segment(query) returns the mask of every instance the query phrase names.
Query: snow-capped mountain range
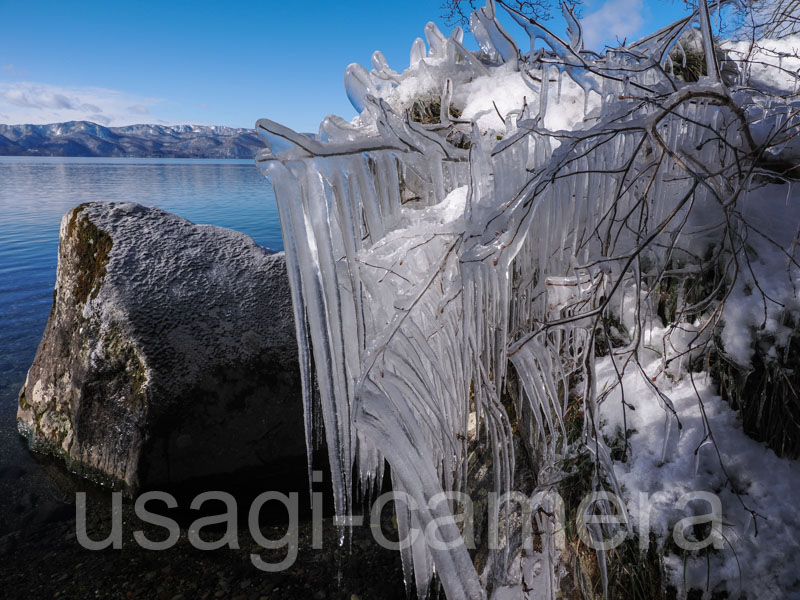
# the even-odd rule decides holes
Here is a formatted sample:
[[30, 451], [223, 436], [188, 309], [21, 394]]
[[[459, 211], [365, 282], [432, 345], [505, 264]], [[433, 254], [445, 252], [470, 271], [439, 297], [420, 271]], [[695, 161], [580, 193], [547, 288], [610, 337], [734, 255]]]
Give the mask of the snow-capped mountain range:
[[218, 126], [179, 125], [173, 126], [145, 124], [116, 127], [106, 127], [89, 121], [71, 121], [44, 125], [0, 125], [0, 155], [11, 156], [135, 157], [180, 158], [253, 158], [258, 150], [265, 146], [253, 130]]

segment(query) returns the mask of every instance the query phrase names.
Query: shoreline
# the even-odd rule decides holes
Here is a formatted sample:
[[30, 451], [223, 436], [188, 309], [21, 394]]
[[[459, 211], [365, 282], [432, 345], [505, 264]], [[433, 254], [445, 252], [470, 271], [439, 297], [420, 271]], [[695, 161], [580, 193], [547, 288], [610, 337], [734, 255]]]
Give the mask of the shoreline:
[[[0, 556], [5, 566], [0, 581], [7, 598], [155, 598], [173, 600], [184, 598], [224, 598], [244, 600], [313, 598], [317, 600], [337, 599], [346, 600], [377, 598], [389, 600], [406, 598], [400, 554], [379, 547], [371, 538], [369, 530], [356, 532], [339, 547], [339, 535], [330, 516], [324, 519], [322, 550], [311, 549], [311, 521], [301, 522], [299, 527], [300, 549], [293, 567], [274, 573], [263, 572], [250, 563], [250, 553], [257, 553], [270, 562], [279, 562], [282, 550], [265, 550], [251, 542], [246, 530], [239, 530], [240, 548], [202, 551], [190, 546], [183, 528], [176, 546], [164, 551], [143, 550], [133, 539], [134, 526], [124, 529], [123, 549], [85, 550], [76, 541], [74, 513], [71, 518], [49, 522], [12, 538], [0, 538]], [[88, 512], [89, 531], [94, 538], [102, 539], [109, 531], [109, 509]], [[281, 524], [260, 528], [267, 538], [280, 538], [286, 530]], [[136, 523], [131, 503], [123, 504], [123, 522]], [[144, 526], [143, 532], [154, 539], [163, 538], [164, 529]]]

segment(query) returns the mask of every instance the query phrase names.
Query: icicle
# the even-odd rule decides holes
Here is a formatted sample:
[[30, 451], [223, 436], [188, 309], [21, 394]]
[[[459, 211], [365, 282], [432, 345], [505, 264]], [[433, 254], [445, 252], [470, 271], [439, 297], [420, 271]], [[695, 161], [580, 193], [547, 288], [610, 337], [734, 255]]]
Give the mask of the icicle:
[[409, 64], [410, 68], [415, 68], [420, 61], [426, 56], [426, 50], [425, 43], [422, 39], [417, 37], [412, 45]]
[[453, 85], [452, 80], [446, 78], [442, 91], [440, 102], [440, 123], [445, 124], [445, 125], [450, 123], [450, 115], [452, 95], [452, 89]]
[[539, 107], [539, 113], [538, 118], [540, 123], [544, 127], [548, 102], [549, 82], [549, 74], [550, 70], [549, 66], [545, 66], [542, 70], [542, 78], [540, 88], [539, 98], [540, 102]]
[[559, 67], [558, 69], [557, 92], [556, 102], [557, 104], [561, 102], [562, 85], [563, 75], [563, 69]]
[[445, 47], [447, 39], [433, 22], [428, 22], [425, 27], [424, 32], [429, 48], [429, 56], [434, 57], [440, 57], [445, 55], [446, 51]]
[[383, 54], [380, 50], [376, 50], [371, 57], [371, 61], [374, 69], [374, 73], [379, 77], [383, 79], [394, 81], [399, 83], [400, 80], [398, 74], [389, 67]]
[[681, 56], [681, 61], [682, 69], [686, 69], [687, 65], [687, 55], [684, 47], [683, 44], [679, 43], [676, 45], [680, 52]]
[[346, 68], [344, 78], [345, 91], [351, 104], [359, 113], [363, 111], [366, 103], [365, 99], [368, 94], [377, 95], [377, 91], [371, 81], [368, 73], [360, 64], [353, 63]]
[[665, 71], [669, 73], [669, 75], [674, 77], [675, 76], [674, 69], [674, 65], [672, 59], [670, 55], [667, 55], [663, 64], [664, 66]]

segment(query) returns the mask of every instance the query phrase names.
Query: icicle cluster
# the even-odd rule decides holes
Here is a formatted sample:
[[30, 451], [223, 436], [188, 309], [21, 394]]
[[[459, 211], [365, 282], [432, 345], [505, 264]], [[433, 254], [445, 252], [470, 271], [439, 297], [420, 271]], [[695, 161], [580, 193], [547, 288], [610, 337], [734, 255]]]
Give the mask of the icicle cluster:
[[[361, 114], [350, 124], [335, 116], [324, 119], [317, 136], [304, 136], [265, 118], [256, 125], [268, 146], [256, 160], [274, 186], [280, 212], [302, 365], [309, 457], [316, 415], [321, 415], [330, 457], [336, 511], [347, 515], [353, 508], [353, 489], [367, 490], [382, 478], [384, 461], [390, 463], [393, 489], [409, 494], [416, 507], [396, 506], [400, 538], [436, 522], [441, 544], [430, 544], [421, 534], [402, 552], [406, 581], [424, 598], [436, 573], [449, 598], [484, 598], [485, 592], [442, 492], [468, 488], [467, 447], [471, 412], [493, 457], [495, 487], [500, 493], [513, 488], [514, 458], [511, 421], [500, 399], [510, 367], [522, 386], [517, 413], [531, 416], [519, 429], [544, 449], [539, 483], [546, 484], [565, 448], [564, 414], [570, 393], [577, 393], [586, 407], [583, 442], [598, 462], [594, 489], [615, 485], [608, 452], [594, 425], [598, 394], [593, 376], [594, 341], [603, 319], [633, 299], [646, 310], [648, 300], [638, 282], [670, 262], [684, 226], [701, 230], [720, 216], [719, 201], [747, 193], [734, 182], [753, 143], [736, 102], [716, 77], [688, 86], [671, 78], [669, 53], [681, 34], [697, 20], [705, 27], [708, 15], [696, 14], [630, 46], [597, 54], [583, 49], [579, 22], [566, 10], [569, 42], [508, 8], [530, 37], [530, 50], [523, 52], [496, 19], [494, 0], [472, 14], [470, 25], [481, 51], [467, 51], [459, 27], [446, 37], [430, 22], [411, 48], [409, 68], [398, 74], [376, 51], [371, 72], [352, 64], [345, 73], [346, 95]], [[512, 72], [530, 90], [519, 106], [502, 115], [503, 131], [488, 131], [460, 117], [453, 98], [479, 78], [506, 77]], [[549, 131], [545, 125], [548, 111], [557, 110], [564, 85], [582, 90], [585, 118], [568, 131]], [[558, 548], [551, 538], [540, 551], [550, 596], [558, 589]], [[421, 96], [438, 102], [438, 123], [414, 121], [411, 104]], [[653, 385], [654, 400], [664, 407], [666, 429], [678, 424], [669, 397]], [[694, 178], [705, 166], [717, 169]], [[539, 39], [547, 49], [533, 49]]]

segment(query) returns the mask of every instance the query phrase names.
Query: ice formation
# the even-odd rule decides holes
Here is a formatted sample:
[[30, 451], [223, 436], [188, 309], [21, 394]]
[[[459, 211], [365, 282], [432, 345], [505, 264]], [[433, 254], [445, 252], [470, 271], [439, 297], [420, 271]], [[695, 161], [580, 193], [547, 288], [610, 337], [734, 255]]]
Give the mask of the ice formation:
[[[513, 489], [514, 435], [526, 435], [541, 452], [537, 489], [555, 486], [567, 448], [564, 417], [571, 395], [581, 399], [584, 424], [579, 444], [595, 461], [592, 489], [623, 492], [600, 427], [601, 405], [625, 388], [620, 381], [635, 375], [661, 416], [660, 461], [669, 460], [670, 442], [684, 424], [662, 376], [672, 364], [694, 361], [715, 330], [735, 349], [736, 326], [725, 320], [725, 297], [740, 298], [748, 235], [755, 236], [744, 216], [754, 208], [753, 191], [769, 181], [794, 200], [787, 177], [764, 173], [763, 157], [777, 163], [798, 155], [797, 65], [781, 66], [780, 76], [791, 81], [788, 91], [752, 87], [747, 68], [739, 68], [733, 86], [722, 82], [705, 2], [690, 16], [634, 44], [597, 53], [584, 49], [579, 23], [567, 9], [568, 41], [503, 5], [531, 39], [522, 50], [496, 18], [496, 3], [490, 0], [469, 21], [480, 51], [466, 50], [459, 27], [446, 37], [432, 22], [412, 45], [408, 69], [393, 71], [379, 51], [373, 55], [371, 72], [354, 63], [345, 72], [345, 91], [360, 115], [350, 123], [332, 115], [323, 120], [317, 135], [303, 135], [263, 118], [256, 126], [268, 146], [256, 160], [275, 188], [286, 250], [302, 366], [309, 456], [313, 431], [324, 424], [337, 513], [351, 513], [354, 489], [368, 490], [383, 477], [384, 460], [390, 463], [393, 489], [407, 493], [415, 506], [396, 505], [399, 536], [437, 524], [439, 544], [420, 536], [402, 552], [406, 580], [424, 598], [435, 573], [449, 598], [485, 598], [488, 588], [498, 594], [536, 560], [534, 597], [554, 597], [559, 587], [559, 546], [551, 535], [526, 563], [510, 552], [494, 552], [482, 577], [475, 569], [443, 491], [468, 489], [467, 453], [470, 417], [479, 423], [480, 439], [492, 454], [496, 491]], [[665, 277], [700, 277], [699, 264], [721, 264], [710, 289], [693, 298], [679, 296], [671, 330], [654, 330], [656, 289]], [[694, 27], [701, 31], [707, 76], [688, 84], [675, 77], [675, 46], [681, 35]], [[616, 384], [598, 380], [595, 342], [608, 339], [611, 319], [629, 325], [630, 339], [603, 361], [601, 373], [615, 372]], [[515, 431], [501, 397], [512, 375], [522, 388], [514, 414], [529, 417]], [[789, 253], [771, 292], [787, 299], [800, 271]], [[639, 358], [643, 347], [662, 346], [660, 366]], [[779, 319], [780, 305], [764, 301], [765, 318]], [[605, 554], [598, 550], [598, 565], [605, 578]], [[555, 526], [539, 513], [541, 528]]]

